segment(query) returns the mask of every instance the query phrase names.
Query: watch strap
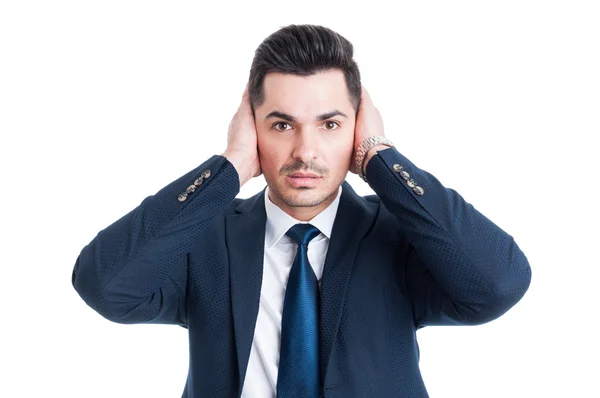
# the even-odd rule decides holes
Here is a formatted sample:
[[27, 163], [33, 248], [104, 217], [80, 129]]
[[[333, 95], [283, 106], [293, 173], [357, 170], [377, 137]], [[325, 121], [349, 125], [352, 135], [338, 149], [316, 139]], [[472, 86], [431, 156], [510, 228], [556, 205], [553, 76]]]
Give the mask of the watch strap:
[[355, 161], [355, 165], [360, 178], [367, 182], [366, 176], [363, 171], [363, 164], [365, 157], [370, 149], [375, 146], [381, 144], [386, 145], [390, 147], [396, 147], [393, 143], [384, 136], [370, 136], [363, 140], [360, 144], [356, 152]]

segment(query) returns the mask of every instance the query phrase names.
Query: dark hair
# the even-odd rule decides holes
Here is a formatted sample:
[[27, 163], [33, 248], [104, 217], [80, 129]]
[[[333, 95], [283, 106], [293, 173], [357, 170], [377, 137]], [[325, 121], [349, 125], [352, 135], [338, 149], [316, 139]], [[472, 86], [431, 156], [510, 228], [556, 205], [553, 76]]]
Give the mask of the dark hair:
[[274, 72], [304, 76], [309, 76], [318, 72], [336, 69], [343, 71], [351, 102], [357, 115], [361, 94], [361, 83], [360, 74], [357, 63], [353, 59], [353, 45], [344, 37], [330, 29], [323, 26], [307, 24], [299, 25], [292, 24], [282, 28], [268, 36], [256, 49], [250, 71], [248, 91], [253, 113], [255, 108], [265, 103], [263, 82], [267, 73]]

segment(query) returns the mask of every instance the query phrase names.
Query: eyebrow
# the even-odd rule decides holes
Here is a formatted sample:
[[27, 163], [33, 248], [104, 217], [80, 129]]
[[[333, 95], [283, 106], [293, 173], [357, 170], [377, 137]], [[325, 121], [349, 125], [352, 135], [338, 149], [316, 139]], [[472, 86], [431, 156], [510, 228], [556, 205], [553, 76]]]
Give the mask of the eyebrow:
[[[265, 120], [271, 118], [280, 118], [285, 120], [289, 122], [296, 122], [297, 120], [295, 117], [285, 113], [277, 111], [273, 111], [266, 115]], [[317, 116], [316, 121], [323, 121], [332, 117], [339, 115], [347, 118], [347, 115], [337, 109], [330, 112], [325, 113], [321, 115]]]

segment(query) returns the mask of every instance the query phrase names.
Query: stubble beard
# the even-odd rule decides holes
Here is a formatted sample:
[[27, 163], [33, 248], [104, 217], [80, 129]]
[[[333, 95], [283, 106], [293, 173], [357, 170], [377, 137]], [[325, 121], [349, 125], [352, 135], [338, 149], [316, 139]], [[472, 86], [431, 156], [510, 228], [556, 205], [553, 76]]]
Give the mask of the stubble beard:
[[[291, 193], [285, 194], [276, 186], [269, 184], [269, 190], [282, 202], [290, 208], [314, 207], [319, 205], [328, 199], [333, 195], [338, 193], [335, 189], [331, 192], [319, 192], [318, 188], [306, 187], [290, 188]], [[307, 193], [312, 191], [314, 194], [304, 195]]]

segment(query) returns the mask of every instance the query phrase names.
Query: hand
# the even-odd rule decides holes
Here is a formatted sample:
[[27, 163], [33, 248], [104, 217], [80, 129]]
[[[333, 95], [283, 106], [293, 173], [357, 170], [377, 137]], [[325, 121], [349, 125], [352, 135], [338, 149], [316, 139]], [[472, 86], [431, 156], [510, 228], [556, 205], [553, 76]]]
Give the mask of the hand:
[[[368, 92], [364, 86], [362, 86], [361, 100], [360, 101], [355, 127], [354, 138], [354, 149], [351, 164], [349, 171], [355, 174], [359, 174], [355, 166], [355, 161], [356, 152], [361, 142], [365, 139], [371, 136], [384, 136], [384, 127], [382, 118], [379, 111], [374, 105]], [[363, 163], [363, 169], [366, 169], [366, 165], [368, 161], [378, 149], [385, 149], [389, 147], [381, 144], [371, 148], [365, 157]]]
[[250, 102], [247, 83], [238, 109], [231, 121], [228, 129], [227, 150], [221, 155], [225, 157], [233, 164], [237, 171], [240, 179], [240, 186], [253, 177], [261, 176], [262, 172], [258, 155], [257, 136], [257, 132]]

